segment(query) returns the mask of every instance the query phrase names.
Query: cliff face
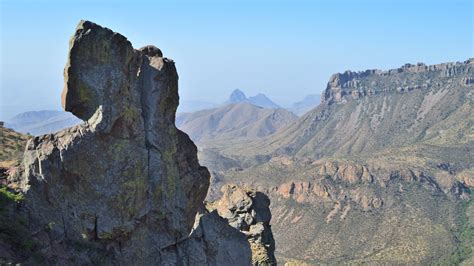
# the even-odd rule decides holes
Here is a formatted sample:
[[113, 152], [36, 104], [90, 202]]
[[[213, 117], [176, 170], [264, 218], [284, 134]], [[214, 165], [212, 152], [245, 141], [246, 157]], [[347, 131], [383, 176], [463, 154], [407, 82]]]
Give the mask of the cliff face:
[[[351, 71], [346, 71], [343, 73], [338, 73], [331, 76], [321, 102], [329, 104], [334, 103], [344, 103], [352, 99], [358, 99], [365, 96], [370, 96], [381, 93], [388, 92], [396, 92], [400, 93], [424, 89], [424, 90], [441, 85], [436, 78], [449, 80], [454, 78], [457, 83], [456, 85], [466, 86], [473, 83], [473, 79], [470, 75], [474, 61], [472, 57], [464, 62], [449, 63], [445, 63], [434, 65], [427, 65], [420, 63], [415, 65], [411, 64], [406, 64], [402, 67], [385, 71], [376, 69], [357, 72]], [[429, 79], [434, 77], [434, 80]]]
[[28, 142], [23, 163], [23, 171], [10, 177], [10, 183], [15, 185], [24, 195], [21, 205], [21, 213], [24, 217], [37, 253], [48, 263], [111, 264], [208, 264], [239, 263], [250, 264], [252, 255], [247, 237], [215, 213], [206, 212], [203, 204], [209, 185], [209, 171], [198, 164], [196, 147], [186, 134], [175, 128], [175, 114], [178, 103], [178, 77], [173, 61], [163, 57], [162, 53], [157, 47], [147, 46], [136, 51], [125, 37], [108, 29], [87, 21], [81, 21], [70, 43], [69, 59], [64, 72], [65, 80], [62, 102], [64, 108], [86, 122], [80, 125], [52, 134], [36, 137]]

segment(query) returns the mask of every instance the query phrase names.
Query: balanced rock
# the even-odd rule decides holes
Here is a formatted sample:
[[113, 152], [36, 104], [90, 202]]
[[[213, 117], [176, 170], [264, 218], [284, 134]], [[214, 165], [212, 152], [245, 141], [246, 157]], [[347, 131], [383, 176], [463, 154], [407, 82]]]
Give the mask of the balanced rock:
[[[21, 207], [38, 257], [48, 264], [190, 265], [251, 264], [251, 249], [245, 234], [231, 226], [215, 213], [205, 213], [203, 202], [208, 190], [210, 174], [206, 168], [199, 165], [196, 147], [186, 134], [175, 128], [175, 115], [178, 102], [178, 75], [173, 61], [165, 58], [158, 48], [150, 45], [136, 51], [124, 36], [88, 21], [81, 21], [70, 42], [69, 58], [64, 72], [65, 82], [62, 98], [64, 108], [83, 120], [83, 124], [52, 134], [37, 137], [29, 141], [24, 155], [22, 172], [10, 178], [25, 196]], [[12, 258], [9, 262], [22, 262], [17, 258]], [[37, 264], [31, 257], [26, 263]]]

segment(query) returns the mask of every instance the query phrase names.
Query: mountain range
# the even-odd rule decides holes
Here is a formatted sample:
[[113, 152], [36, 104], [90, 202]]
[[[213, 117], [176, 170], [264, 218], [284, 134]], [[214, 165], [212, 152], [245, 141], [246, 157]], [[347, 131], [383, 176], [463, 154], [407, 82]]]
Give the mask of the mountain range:
[[[197, 126], [192, 125], [191, 120], [200, 117], [199, 121], [203, 121], [202, 114], [207, 114], [215, 116], [219, 116], [228, 111], [232, 111], [232, 116], [241, 121], [246, 120], [246, 127], [236, 134], [242, 137], [248, 133], [251, 138], [255, 133], [255, 136], [262, 137], [273, 133], [282, 127], [287, 125], [293, 121], [293, 116], [288, 113], [289, 111], [296, 115], [300, 115], [317, 106], [320, 100], [318, 95], [308, 95], [301, 101], [294, 104], [285, 110], [275, 103], [265, 95], [260, 93], [254, 96], [247, 98], [243, 92], [239, 90], [234, 90], [227, 101], [221, 104], [217, 104], [203, 101], [184, 101], [179, 104], [177, 115], [177, 126], [181, 126], [181, 122], [185, 122], [184, 128], [189, 128], [189, 134], [196, 140], [202, 137], [196, 131], [207, 129], [190, 129]], [[18, 114], [5, 122], [5, 126], [13, 129], [18, 132], [25, 134], [30, 134], [36, 136], [44, 134], [53, 133], [65, 128], [79, 124], [83, 121], [68, 112], [52, 110], [42, 110], [40, 111], [30, 111]], [[253, 122], [260, 123], [261, 128], [257, 129], [255, 125], [251, 125]], [[253, 117], [248, 117], [248, 113], [251, 108], [254, 113]], [[231, 129], [221, 125], [221, 129], [225, 129], [227, 131]], [[228, 132], [221, 136], [232, 136]], [[247, 129], [254, 132], [244, 133]], [[262, 114], [256, 115], [258, 109]], [[278, 122], [280, 115], [283, 121]], [[261, 118], [267, 116], [267, 120]], [[235, 122], [227, 120], [227, 123]], [[274, 114], [273, 119], [270, 114]], [[276, 109], [272, 111], [269, 109]]]
[[5, 122], [5, 127], [11, 128], [18, 132], [25, 134], [38, 135], [57, 132], [62, 129], [76, 125], [82, 122], [82, 121], [69, 112], [49, 110], [44, 110], [40, 111], [31, 111], [22, 113], [15, 116], [9, 120]]
[[262, 139], [242, 140], [208, 141], [198, 157], [212, 172], [212, 183], [209, 198], [215, 198], [220, 194], [219, 187], [230, 182], [253, 187], [269, 194], [272, 203], [271, 210], [274, 218], [272, 226], [277, 246], [276, 256], [280, 263], [338, 264], [347, 263], [442, 264], [449, 265], [472, 262], [471, 254], [474, 213], [470, 192], [474, 185], [474, 60], [470, 59], [464, 62], [446, 63], [436, 65], [408, 64], [396, 69], [337, 73], [329, 79], [321, 104], [281, 130]]

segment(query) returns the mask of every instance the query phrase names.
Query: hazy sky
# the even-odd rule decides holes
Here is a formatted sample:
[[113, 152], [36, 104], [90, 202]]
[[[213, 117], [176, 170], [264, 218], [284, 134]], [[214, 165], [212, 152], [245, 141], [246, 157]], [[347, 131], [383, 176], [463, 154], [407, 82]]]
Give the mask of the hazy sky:
[[60, 95], [63, 85], [63, 68], [66, 62], [68, 41], [80, 19], [87, 19], [121, 33], [131, 41], [135, 48], [148, 44], [153, 44], [161, 48], [165, 56], [175, 60], [180, 78], [180, 99], [188, 100], [223, 101], [233, 89], [238, 88], [251, 95], [261, 92], [283, 105], [299, 100], [308, 94], [319, 93], [323, 90], [331, 74], [347, 70], [384, 69], [398, 67], [405, 63], [424, 62], [430, 64], [451, 61], [463, 61], [474, 55], [473, 40], [473, 0], [424, 1], [420, 0], [392, 1], [303, 1], [293, 0], [283, 1], [273, 0], [233, 1], [229, 0], [211, 1], [121, 1], [63, 0], [59, 1], [25, 0], [0, 0], [1, 18], [0, 32], [1, 46], [1, 57], [0, 120], [4, 120], [20, 112], [31, 110], [60, 109]]

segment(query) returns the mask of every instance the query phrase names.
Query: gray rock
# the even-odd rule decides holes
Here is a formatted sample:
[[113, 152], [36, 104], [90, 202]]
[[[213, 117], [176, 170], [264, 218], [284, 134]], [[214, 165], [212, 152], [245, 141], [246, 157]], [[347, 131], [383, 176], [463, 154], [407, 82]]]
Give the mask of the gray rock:
[[241, 188], [235, 185], [227, 185], [222, 188], [223, 197], [215, 203], [215, 207], [219, 215], [227, 219], [231, 226], [241, 231], [246, 235], [252, 251], [252, 261], [254, 265], [276, 264], [274, 255], [275, 245], [270, 225], [271, 215], [269, 208], [270, 202], [269, 198], [265, 194], [249, 189]]

